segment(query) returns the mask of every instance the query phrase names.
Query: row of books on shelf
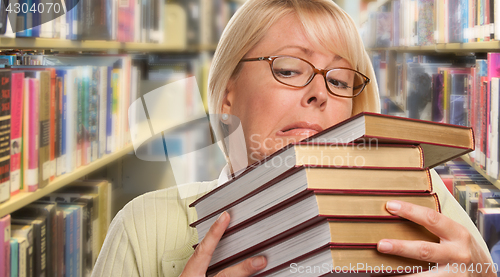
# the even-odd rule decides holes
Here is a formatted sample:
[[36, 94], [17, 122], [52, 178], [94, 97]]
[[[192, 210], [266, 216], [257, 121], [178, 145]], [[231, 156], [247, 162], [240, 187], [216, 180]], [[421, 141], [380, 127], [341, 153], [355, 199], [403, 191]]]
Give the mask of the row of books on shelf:
[[2, 112], [1, 123], [0, 153], [2, 166], [1, 201], [5, 201], [20, 191], [31, 192], [46, 186], [57, 177], [72, 172], [79, 167], [90, 163], [108, 154], [121, 149], [130, 143], [130, 131], [128, 127], [128, 107], [137, 97], [138, 70], [131, 65], [131, 58], [127, 56], [116, 56], [111, 66], [14, 66], [8, 69], [0, 70]]
[[461, 159], [457, 159], [443, 165], [436, 169], [450, 192], [476, 225], [492, 254], [494, 263], [500, 263], [497, 256], [493, 255], [494, 247], [498, 248], [500, 245], [500, 189], [492, 184], [472, 167]]
[[[287, 146], [261, 161], [256, 163], [237, 173], [235, 178], [221, 185], [191, 204], [197, 210], [198, 220], [190, 226], [196, 227], [200, 240], [204, 237], [221, 212], [226, 211], [231, 215], [229, 225], [214, 252], [206, 275], [212, 276], [221, 270], [251, 256], [265, 255], [268, 266], [255, 276], [289, 276], [291, 263], [304, 268], [326, 267], [335, 271], [361, 262], [364, 268], [356, 268], [354, 273], [364, 273], [370, 277], [370, 269], [382, 266], [395, 268], [408, 266], [427, 270], [431, 264], [411, 259], [382, 254], [376, 250], [377, 241], [384, 238], [419, 240], [438, 242], [438, 238], [421, 226], [393, 215], [385, 209], [386, 202], [390, 200], [401, 200], [424, 206], [439, 212], [440, 206], [438, 196], [433, 191], [433, 175], [429, 169], [458, 155], [472, 151], [473, 139], [469, 128], [414, 120], [369, 113], [363, 113], [329, 128], [301, 142]], [[320, 276], [326, 272], [315, 272], [307, 276]], [[436, 151], [443, 154], [440, 158], [432, 154]]]
[[111, 184], [104, 180], [78, 180], [64, 188], [48, 195], [0, 219], [0, 276], [22, 277], [35, 276], [90, 276], [94, 265], [105, 238], [111, 218]]
[[378, 11], [371, 12], [367, 21], [363, 26], [363, 35], [366, 47], [388, 47], [432, 45], [439, 43], [461, 43], [500, 40], [500, 13], [496, 11], [500, 8], [499, 0], [391, 0]]
[[241, 1], [233, 0], [176, 0], [172, 2], [181, 6], [186, 13], [187, 21], [187, 30], [186, 37], [188, 45], [202, 45], [206, 44], [210, 45], [217, 44], [225, 27], [230, 19], [242, 4]]
[[388, 97], [402, 107], [401, 115], [413, 118], [473, 127], [476, 144], [475, 150], [471, 155], [471, 159], [495, 179], [499, 177], [499, 128], [498, 130], [500, 101], [499, 97], [500, 91], [499, 83], [500, 79], [500, 53], [487, 53], [485, 58], [472, 56], [464, 57], [433, 56], [423, 56], [404, 53], [398, 54], [395, 69], [396, 78], [390, 80], [383, 78], [387, 73], [387, 62], [385, 52], [372, 54], [376, 75], [382, 76], [379, 88], [382, 95]]
[[0, 35], [8, 37], [31, 37], [54, 38], [73, 40], [116, 40], [122, 42], [137, 42], [162, 43], [164, 39], [165, 2], [161, 0], [73, 0], [53, 3], [45, 0], [7, 0], [2, 2], [2, 10], [0, 14]]

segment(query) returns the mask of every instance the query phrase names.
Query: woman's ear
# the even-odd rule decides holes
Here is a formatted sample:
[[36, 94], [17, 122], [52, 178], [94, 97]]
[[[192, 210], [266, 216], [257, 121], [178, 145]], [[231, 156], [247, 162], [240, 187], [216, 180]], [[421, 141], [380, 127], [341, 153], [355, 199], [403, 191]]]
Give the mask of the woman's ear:
[[232, 106], [234, 99], [235, 95], [234, 84], [234, 80], [231, 78], [228, 82], [225, 93], [222, 103], [221, 112], [224, 114], [231, 114]]

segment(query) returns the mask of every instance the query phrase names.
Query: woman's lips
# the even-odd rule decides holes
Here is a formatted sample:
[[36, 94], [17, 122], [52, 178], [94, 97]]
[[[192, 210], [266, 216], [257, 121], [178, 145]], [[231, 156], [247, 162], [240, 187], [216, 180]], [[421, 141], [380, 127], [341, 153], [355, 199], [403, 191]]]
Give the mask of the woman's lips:
[[278, 136], [311, 136], [317, 133], [318, 133], [318, 131], [310, 129], [298, 128], [296, 129], [294, 129], [286, 131], [277, 131], [276, 134]]
[[296, 122], [289, 125], [288, 125], [281, 130], [276, 132], [277, 137], [278, 136], [311, 136], [323, 130], [323, 128], [317, 124], [302, 121], [300, 122]]

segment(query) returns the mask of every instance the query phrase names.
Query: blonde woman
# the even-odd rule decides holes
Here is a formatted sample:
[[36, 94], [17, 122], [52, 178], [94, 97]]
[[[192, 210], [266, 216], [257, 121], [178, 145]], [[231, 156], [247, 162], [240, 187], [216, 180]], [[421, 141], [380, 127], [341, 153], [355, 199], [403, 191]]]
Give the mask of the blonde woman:
[[[248, 0], [233, 17], [224, 32], [215, 54], [209, 79], [210, 114], [221, 114], [224, 122], [231, 115], [239, 118], [244, 131], [248, 164], [258, 161], [290, 142], [299, 141], [362, 111], [379, 112], [379, 97], [373, 69], [352, 19], [330, 0]], [[114, 218], [94, 270], [93, 276], [204, 276], [212, 254], [230, 220], [227, 212], [223, 213], [194, 251], [191, 246], [199, 242], [196, 231], [187, 225], [196, 220], [196, 211], [187, 207], [196, 197], [181, 200], [176, 189], [165, 189], [140, 196], [129, 203]], [[443, 264], [464, 264], [468, 267], [480, 263], [484, 266], [491, 261], [484, 242], [470, 220], [437, 177], [435, 189], [441, 199], [442, 215], [426, 208], [402, 202], [391, 201], [387, 203], [387, 211], [422, 225], [441, 238], [440, 244], [415, 241], [382, 240], [377, 244], [380, 252]], [[219, 276], [250, 276], [266, 267], [266, 258], [252, 257], [219, 273]], [[239, 170], [238, 165], [245, 164], [228, 157], [228, 164], [217, 181], [190, 184], [193, 190], [202, 187], [214, 188], [227, 180], [232, 170]], [[355, 76], [361, 84], [350, 90], [345, 84], [327, 78], [338, 72]], [[284, 64], [299, 68], [304, 72], [275, 70]], [[490, 272], [473, 273], [466, 271], [457, 275], [495, 276]], [[223, 137], [221, 126], [214, 126], [218, 137]], [[430, 274], [446, 275], [442, 272]], [[306, 77], [297, 78], [299, 73]]]

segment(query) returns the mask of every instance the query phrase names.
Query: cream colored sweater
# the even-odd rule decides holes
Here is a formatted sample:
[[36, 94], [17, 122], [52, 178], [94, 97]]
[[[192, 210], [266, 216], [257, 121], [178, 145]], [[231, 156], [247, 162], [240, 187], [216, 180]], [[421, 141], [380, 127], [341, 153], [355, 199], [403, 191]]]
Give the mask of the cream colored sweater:
[[[198, 243], [198, 237], [195, 229], [187, 226], [196, 220], [196, 212], [194, 208], [189, 208], [188, 205], [203, 194], [196, 191], [211, 189], [217, 186], [218, 180], [210, 182], [188, 184], [185, 188], [191, 191], [190, 195], [196, 195], [183, 200], [179, 197], [177, 188], [165, 189], [144, 194], [129, 202], [115, 217], [112, 222], [94, 269], [92, 276], [179, 276], [187, 261], [194, 251], [192, 245]], [[487, 252], [487, 247], [479, 232], [466, 213], [447, 190], [444, 184], [435, 171], [431, 170], [434, 191], [438, 194], [441, 203], [442, 213], [465, 226]]]

